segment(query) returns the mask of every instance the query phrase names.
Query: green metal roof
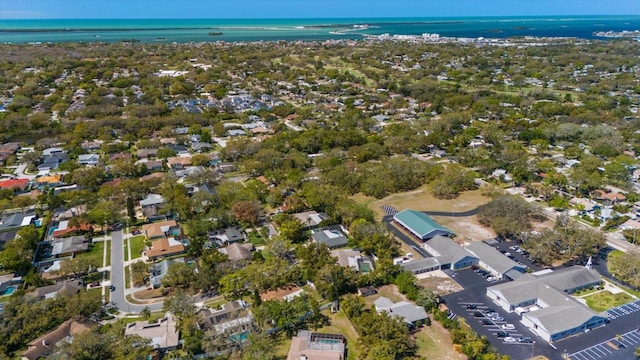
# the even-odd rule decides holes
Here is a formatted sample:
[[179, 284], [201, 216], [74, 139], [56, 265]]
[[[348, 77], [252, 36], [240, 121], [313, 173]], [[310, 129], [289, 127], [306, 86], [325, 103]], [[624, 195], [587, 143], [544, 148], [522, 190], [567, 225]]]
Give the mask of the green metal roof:
[[436, 235], [446, 233], [454, 235], [454, 232], [447, 228], [439, 224], [430, 217], [422, 212], [408, 209], [398, 212], [394, 217], [394, 219], [413, 232], [413, 233], [422, 238], [430, 234]]

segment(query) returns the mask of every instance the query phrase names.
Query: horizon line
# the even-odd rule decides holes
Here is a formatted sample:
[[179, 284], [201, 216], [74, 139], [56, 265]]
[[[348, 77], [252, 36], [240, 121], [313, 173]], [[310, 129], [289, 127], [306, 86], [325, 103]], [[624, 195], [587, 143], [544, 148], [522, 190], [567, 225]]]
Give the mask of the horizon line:
[[5, 18], [0, 16], [0, 21], [23, 20], [317, 20], [334, 19], [338, 20], [343, 19], [428, 19], [445, 18], [449, 19], [472, 18], [476, 19], [487, 18], [563, 18], [569, 19], [578, 17], [582, 18], [589, 17], [640, 17], [640, 13], [636, 14], [608, 14], [604, 15], [598, 14], [569, 14], [551, 15], [547, 14], [533, 15], [480, 15], [458, 16], [439, 15], [429, 16], [365, 16], [343, 17], [308, 17], [304, 16], [298, 17], [266, 17], [262, 18], [256, 17], [227, 17], [211, 18], [189, 17], [96, 17], [78, 18], [52, 17], [18, 18]]

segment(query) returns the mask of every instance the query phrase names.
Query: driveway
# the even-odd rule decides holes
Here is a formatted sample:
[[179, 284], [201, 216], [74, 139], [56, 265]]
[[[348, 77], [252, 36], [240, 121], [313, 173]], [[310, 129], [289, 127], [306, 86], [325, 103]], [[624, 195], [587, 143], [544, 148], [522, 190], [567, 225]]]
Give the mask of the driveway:
[[111, 234], [112, 245], [111, 243], [111, 284], [115, 286], [115, 290], [111, 292], [111, 302], [114, 303], [118, 310], [124, 313], [130, 313], [139, 314], [146, 306], [152, 311], [157, 311], [162, 309], [163, 304], [162, 302], [145, 305], [134, 304], [127, 301], [125, 289], [124, 256], [123, 235], [122, 231], [114, 231]]

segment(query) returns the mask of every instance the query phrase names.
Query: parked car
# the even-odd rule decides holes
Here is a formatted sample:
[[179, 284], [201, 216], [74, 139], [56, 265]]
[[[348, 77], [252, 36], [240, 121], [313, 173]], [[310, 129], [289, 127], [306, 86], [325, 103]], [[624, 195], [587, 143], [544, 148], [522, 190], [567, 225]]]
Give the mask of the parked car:
[[487, 319], [483, 319], [481, 322], [482, 325], [484, 326], [493, 325], [493, 322]]
[[488, 308], [481, 311], [486, 314], [492, 313], [495, 313], [495, 310], [491, 308]]
[[516, 339], [518, 340], [517, 341], [521, 343], [533, 343], [534, 341], [529, 337], [520, 337]]
[[492, 317], [491, 320], [495, 322], [496, 321], [502, 321], [505, 319], [499, 316], [494, 316], [496, 317]]
[[477, 306], [473, 304], [467, 304], [466, 307], [467, 310], [473, 310], [477, 309]]
[[110, 290], [111, 292], [115, 291], [116, 287], [114, 285], [110, 285]]
[[503, 340], [505, 343], [515, 343], [518, 341], [515, 338], [511, 337], [507, 337], [503, 338]]
[[483, 316], [485, 315], [480, 312], [477, 311], [473, 313], [473, 316], [476, 317], [485, 317]]
[[485, 280], [489, 282], [494, 282], [498, 280], [495, 277], [491, 276], [490, 276]]
[[514, 330], [515, 328], [516, 327], [512, 324], [504, 324], [500, 327], [504, 330]]
[[509, 334], [507, 332], [503, 331], [498, 331], [496, 334], [497, 337], [500, 338], [505, 338], [509, 336]]

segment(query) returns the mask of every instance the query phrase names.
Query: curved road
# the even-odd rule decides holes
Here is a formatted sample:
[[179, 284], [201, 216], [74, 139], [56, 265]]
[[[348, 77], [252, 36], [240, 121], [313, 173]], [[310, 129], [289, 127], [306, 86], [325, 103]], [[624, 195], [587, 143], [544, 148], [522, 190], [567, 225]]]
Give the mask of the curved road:
[[126, 298], [124, 264], [124, 254], [123, 235], [122, 231], [115, 231], [111, 233], [111, 284], [115, 286], [115, 290], [111, 294], [111, 302], [114, 303], [118, 310], [124, 313], [128, 313], [139, 314], [146, 306], [152, 311], [157, 311], [162, 309], [163, 304], [162, 302], [145, 305], [135, 304], [128, 302]]

